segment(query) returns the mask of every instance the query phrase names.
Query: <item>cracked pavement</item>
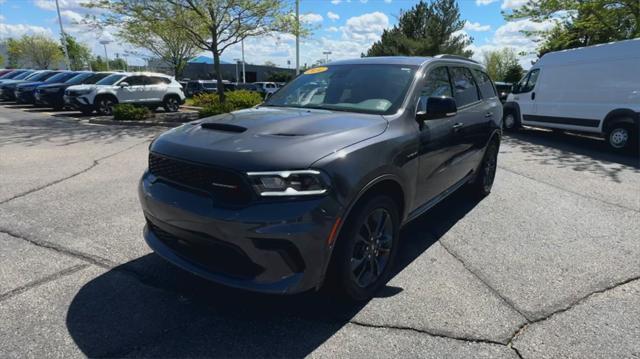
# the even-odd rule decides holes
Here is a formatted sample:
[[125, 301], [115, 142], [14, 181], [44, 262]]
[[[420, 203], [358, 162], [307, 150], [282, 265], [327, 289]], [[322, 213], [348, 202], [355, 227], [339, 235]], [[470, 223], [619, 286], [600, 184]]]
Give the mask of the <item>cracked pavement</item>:
[[136, 183], [146, 165], [148, 142], [163, 129], [89, 125], [63, 114], [5, 104], [0, 106], [0, 357], [286, 357], [565, 358], [640, 357], [640, 167], [639, 158], [609, 153], [601, 141], [581, 136], [560, 135], [533, 129], [504, 137], [493, 194], [478, 203], [458, 192], [404, 228], [395, 275], [375, 298], [359, 306], [341, 304], [324, 292], [282, 297], [249, 293], [218, 286], [177, 269], [150, 252], [142, 238], [143, 218], [137, 203]]

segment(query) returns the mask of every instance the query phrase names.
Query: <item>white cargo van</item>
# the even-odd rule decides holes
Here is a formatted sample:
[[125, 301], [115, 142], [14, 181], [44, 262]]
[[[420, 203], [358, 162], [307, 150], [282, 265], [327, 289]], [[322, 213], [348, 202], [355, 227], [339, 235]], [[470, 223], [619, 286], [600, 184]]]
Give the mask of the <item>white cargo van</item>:
[[503, 126], [505, 130], [512, 130], [524, 125], [555, 129], [585, 132], [602, 135], [613, 149], [626, 149], [638, 145], [640, 102], [640, 38], [612, 43], [555, 52], [545, 54], [515, 86], [504, 106]]

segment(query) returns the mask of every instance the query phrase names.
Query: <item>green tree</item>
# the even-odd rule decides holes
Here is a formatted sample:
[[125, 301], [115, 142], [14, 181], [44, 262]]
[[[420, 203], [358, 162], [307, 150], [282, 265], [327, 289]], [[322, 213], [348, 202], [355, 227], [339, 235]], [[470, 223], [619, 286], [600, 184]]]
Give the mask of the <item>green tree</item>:
[[271, 67], [275, 67], [277, 66], [274, 62], [270, 61], [265, 61], [263, 65], [266, 66]]
[[99, 55], [90, 61], [92, 70], [95, 71], [107, 71], [107, 65], [106, 61], [102, 59], [103, 58]]
[[515, 51], [510, 48], [505, 48], [498, 50], [485, 52], [483, 55], [483, 62], [490, 77], [495, 81], [505, 81], [508, 70], [518, 64], [518, 60]]
[[53, 65], [57, 65], [63, 58], [63, 54], [59, 45], [57, 42], [44, 35], [34, 34], [36, 35], [24, 35], [20, 40], [19, 46], [21, 50], [21, 53], [25, 60], [25, 61], [40, 69], [47, 69]]
[[[78, 42], [74, 37], [68, 34], [65, 34], [67, 45], [67, 49], [71, 66], [71, 70], [81, 70], [85, 68], [87, 64], [91, 61], [92, 57], [91, 50], [87, 46], [83, 44]], [[60, 51], [63, 51], [62, 47]]]
[[7, 53], [7, 67], [12, 68], [18, 68], [24, 60], [23, 61], [23, 56], [20, 41], [12, 38], [8, 38], [5, 42], [6, 49]]
[[525, 5], [510, 12], [503, 14], [507, 20], [522, 19], [529, 19], [535, 22], [543, 22], [552, 19], [556, 20], [556, 24], [551, 30], [535, 32], [524, 32], [529, 36], [542, 38], [538, 50], [538, 56], [548, 52], [640, 37], [640, 0], [530, 0]]
[[515, 63], [514, 65], [510, 66], [507, 70], [503, 80], [505, 82], [512, 83], [517, 83], [524, 75], [524, 71], [522, 67], [519, 63]]
[[[172, 28], [183, 30], [188, 33], [189, 42], [202, 50], [211, 51], [214, 61], [214, 71], [218, 82], [222, 81], [222, 72], [220, 66], [220, 58], [226, 49], [238, 43], [247, 38], [265, 35], [275, 31], [301, 33], [302, 29], [293, 20], [291, 2], [286, 0], [147, 0], [133, 2], [146, 18], [155, 16], [157, 20], [164, 19], [170, 22]], [[222, 86], [217, 93], [222, 103], [225, 99], [224, 90]]]
[[267, 79], [268, 81], [279, 82], [289, 82], [293, 77], [293, 75], [289, 72], [283, 71], [279, 71], [277, 72], [273, 72], [269, 73]]
[[383, 31], [381, 39], [373, 44], [367, 52], [367, 56], [407, 55], [412, 56], [431, 56], [444, 53], [460, 55], [470, 57], [474, 52], [464, 49], [472, 43], [472, 39], [461, 33], [456, 33], [464, 27], [464, 21], [460, 19], [460, 9], [454, 0], [433, 0], [428, 3], [422, 0], [409, 10], [401, 13], [397, 24], [391, 29]]
[[[118, 29], [117, 36], [138, 48], [146, 50], [156, 57], [169, 64], [173, 68], [174, 76], [180, 77], [189, 59], [193, 58], [200, 50], [191, 39], [191, 33], [184, 28], [175, 26], [175, 22], [188, 23], [196, 20], [195, 16], [191, 13], [180, 10], [177, 6], [164, 5], [164, 10], [171, 11], [160, 15], [150, 12], [143, 2], [127, 0], [101, 0], [82, 4], [83, 6], [107, 10], [99, 18], [93, 17], [87, 19], [88, 22], [99, 27], [114, 26]], [[207, 36], [206, 29], [193, 25], [192, 31], [200, 31], [201, 36]], [[178, 20], [178, 16], [185, 18]]]

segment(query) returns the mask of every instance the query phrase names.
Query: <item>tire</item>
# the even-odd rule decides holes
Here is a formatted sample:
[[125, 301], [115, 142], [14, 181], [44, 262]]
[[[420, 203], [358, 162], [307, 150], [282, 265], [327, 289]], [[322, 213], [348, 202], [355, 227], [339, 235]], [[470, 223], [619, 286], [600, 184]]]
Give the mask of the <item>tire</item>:
[[117, 104], [117, 100], [109, 96], [103, 96], [105, 97], [100, 97], [96, 102], [97, 107], [97, 111], [100, 115], [107, 116], [111, 116], [113, 113], [113, 106]]
[[[383, 195], [375, 195], [356, 207], [350, 216], [337, 242], [330, 270], [331, 274], [329, 280], [333, 288], [338, 291], [340, 297], [352, 302], [364, 301], [370, 299], [387, 281], [393, 268], [398, 246], [400, 221], [399, 216], [398, 206], [390, 197]], [[377, 228], [382, 221], [382, 229]]]
[[497, 160], [499, 149], [499, 145], [498, 141], [493, 141], [488, 145], [478, 171], [478, 173], [476, 177], [469, 187], [472, 193], [478, 198], [483, 198], [490, 194], [495, 177], [497, 166]]
[[166, 112], [177, 112], [179, 111], [180, 103], [180, 99], [176, 96], [166, 96], [163, 102], [163, 108], [164, 108]]
[[520, 126], [519, 122], [516, 118], [514, 111], [510, 111], [505, 113], [502, 124], [503, 126], [503, 130], [508, 132], [517, 130]]
[[606, 139], [608, 146], [612, 149], [616, 151], [628, 151], [636, 147], [638, 142], [638, 136], [633, 125], [629, 123], [620, 122], [612, 124], [606, 134]]

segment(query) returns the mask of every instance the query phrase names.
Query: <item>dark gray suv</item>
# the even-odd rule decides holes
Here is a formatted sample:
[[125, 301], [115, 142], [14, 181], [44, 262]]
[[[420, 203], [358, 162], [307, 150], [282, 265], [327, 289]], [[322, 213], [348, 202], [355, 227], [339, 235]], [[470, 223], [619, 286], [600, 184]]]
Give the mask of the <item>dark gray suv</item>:
[[404, 57], [370, 58], [336, 62], [306, 71], [257, 107], [195, 121], [163, 133], [150, 146], [149, 165], [140, 182], [139, 196], [147, 223], [143, 236], [154, 251], [169, 261], [202, 277], [230, 286], [270, 293], [291, 293], [320, 288], [323, 283], [330, 282], [348, 297], [357, 300], [367, 299], [388, 280], [398, 246], [400, 227], [418, 216], [459, 188], [465, 186], [472, 195], [485, 196], [490, 192], [494, 179], [501, 133], [502, 108], [493, 84], [480, 65], [470, 60], [442, 54], [433, 58]]

